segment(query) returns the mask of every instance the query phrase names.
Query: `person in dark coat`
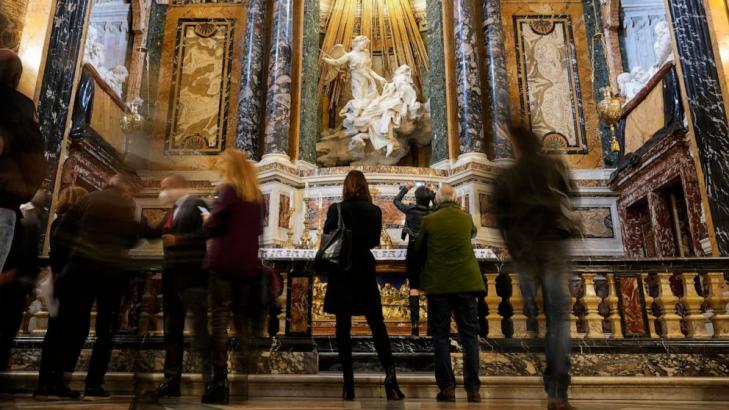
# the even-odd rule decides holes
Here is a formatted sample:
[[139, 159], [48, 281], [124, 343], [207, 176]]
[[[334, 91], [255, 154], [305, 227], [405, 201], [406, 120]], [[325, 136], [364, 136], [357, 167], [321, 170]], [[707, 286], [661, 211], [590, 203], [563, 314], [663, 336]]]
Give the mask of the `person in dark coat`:
[[116, 323], [122, 296], [127, 287], [129, 269], [128, 250], [136, 244], [140, 231], [140, 226], [135, 217], [136, 207], [133, 198], [134, 184], [129, 176], [117, 175], [111, 179], [106, 189], [88, 194], [63, 217], [71, 224], [78, 226], [78, 232], [73, 243], [69, 261], [56, 281], [55, 293], [59, 299], [58, 326], [49, 329], [45, 337], [59, 342], [49, 346], [46, 376], [39, 379], [39, 384], [34, 396], [40, 400], [79, 398], [79, 393], [69, 389], [63, 379], [64, 371], [75, 366], [80, 347], [88, 335], [92, 306], [96, 300], [96, 337], [86, 379], [85, 399], [91, 400], [109, 397], [109, 393], [102, 388], [111, 353], [111, 340]]
[[[392, 353], [383, 315], [380, 294], [375, 274], [375, 258], [370, 250], [379, 246], [382, 226], [382, 213], [380, 208], [374, 204], [364, 174], [359, 171], [352, 171], [345, 177], [341, 207], [342, 216], [345, 226], [352, 232], [351, 253], [351, 268], [346, 271], [329, 273], [324, 303], [324, 312], [336, 315], [336, 336], [338, 353], [342, 366], [344, 383], [343, 400], [354, 400], [355, 395], [352, 356], [351, 336], [352, 316], [364, 315], [371, 330], [378, 356], [386, 374], [385, 387], [388, 400], [401, 400], [404, 396], [398, 386]], [[334, 204], [328, 209], [327, 218], [323, 229], [324, 233], [331, 233], [338, 227], [339, 204]]]
[[16, 90], [22, 73], [22, 63], [17, 54], [8, 49], [0, 49], [0, 282], [12, 282], [9, 276], [13, 274], [9, 266], [5, 267], [5, 262], [10, 253], [14, 232], [22, 230], [20, 223], [21, 216], [20, 205], [30, 201], [40, 188], [45, 177], [47, 167], [43, 149], [43, 139], [39, 128], [34, 102]]
[[401, 187], [400, 191], [394, 199], [394, 203], [397, 208], [406, 215], [405, 224], [402, 233], [402, 239], [408, 239], [408, 244], [406, 260], [406, 270], [410, 288], [409, 301], [412, 335], [416, 337], [419, 333], [420, 312], [420, 280], [422, 264], [415, 252], [415, 244], [420, 228], [422, 218], [432, 212], [431, 203], [435, 195], [429, 188], [423, 185], [418, 187], [415, 191], [416, 204], [412, 205], [406, 205], [401, 202], [409, 190], [416, 185], [412, 182], [408, 182], [405, 186]]
[[157, 226], [145, 234], [149, 238], [162, 238], [164, 249], [164, 259], [162, 283], [166, 354], [164, 368], [165, 380], [161, 383], [156, 392], [157, 396], [172, 396], [179, 397], [183, 362], [185, 317], [188, 311], [192, 314], [193, 324], [194, 349], [200, 354], [202, 361], [202, 374], [204, 383], [209, 386], [212, 378], [211, 351], [211, 342], [208, 326], [208, 273], [202, 266], [206, 251], [206, 240], [203, 230], [203, 214], [208, 212], [208, 206], [202, 199], [190, 196], [185, 178], [176, 174], [164, 178], [161, 182], [160, 200], [171, 207]]
[[494, 193], [494, 211], [509, 252], [519, 272], [521, 291], [524, 299], [525, 313], [529, 317], [536, 316], [535, 298], [538, 286], [542, 287], [547, 327], [546, 332], [546, 368], [544, 372], [544, 382], [549, 401], [548, 406], [549, 410], [564, 410], [575, 409], [568, 403], [568, 388], [570, 384], [570, 323], [571, 297], [569, 289], [569, 266], [564, 240], [580, 233], [581, 224], [571, 211], [570, 196], [574, 192], [567, 168], [561, 160], [542, 153], [540, 140], [530, 131], [521, 127], [512, 131], [512, 140], [517, 161], [497, 177]]
[[245, 373], [250, 372], [254, 364], [250, 348], [251, 326], [260, 311], [256, 298], [256, 282], [259, 277], [259, 237], [262, 233], [263, 198], [258, 186], [257, 171], [244, 152], [234, 149], [226, 149], [221, 157], [218, 167], [221, 177], [221, 182], [210, 214], [204, 216], [205, 222], [204, 229], [210, 239], [210, 246], [203, 266], [210, 271], [209, 288], [212, 310], [212, 340], [213, 384], [203, 399], [206, 404], [229, 404], [228, 366], [228, 338], [227, 329], [232, 318], [239, 341], [240, 350], [238, 368]]

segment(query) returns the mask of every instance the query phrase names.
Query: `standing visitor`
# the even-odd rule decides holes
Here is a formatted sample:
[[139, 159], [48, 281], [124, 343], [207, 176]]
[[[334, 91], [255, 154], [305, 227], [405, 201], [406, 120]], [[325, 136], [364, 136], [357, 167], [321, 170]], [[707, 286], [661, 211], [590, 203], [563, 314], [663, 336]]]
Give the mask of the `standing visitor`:
[[464, 382], [468, 402], [480, 402], [479, 358], [480, 350], [479, 344], [478, 301], [485, 293], [484, 282], [472, 246], [471, 239], [476, 235], [477, 231], [470, 214], [464, 211], [456, 204], [454, 189], [448, 185], [442, 185], [436, 197], [437, 208], [434, 212], [423, 218], [416, 244], [418, 255], [425, 260], [422, 282], [423, 288], [427, 296], [429, 326], [433, 340], [436, 382], [440, 390], [436, 398], [438, 401], [455, 402], [455, 377], [452, 369], [449, 340], [451, 316], [455, 316], [460, 340], [463, 350], [463, 362]]
[[208, 273], [202, 266], [206, 251], [206, 240], [203, 230], [203, 214], [208, 212], [206, 203], [201, 199], [189, 195], [186, 178], [176, 174], [164, 178], [161, 182], [160, 200], [166, 205], [171, 207], [157, 227], [146, 233], [147, 238], [162, 238], [164, 254], [162, 285], [166, 353], [164, 368], [164, 380], [157, 389], [156, 396], [179, 397], [182, 371], [184, 347], [184, 331], [186, 315], [188, 311], [192, 314], [193, 332], [193, 348], [201, 355], [203, 380], [209, 392], [212, 374], [211, 356], [211, 342], [208, 326]]
[[408, 243], [406, 261], [406, 271], [410, 289], [409, 302], [412, 335], [417, 337], [419, 333], [420, 311], [420, 287], [421, 265], [415, 251], [415, 243], [420, 230], [420, 225], [423, 217], [429, 214], [432, 210], [430, 204], [434, 197], [434, 193], [424, 185], [418, 187], [415, 191], [415, 197], [416, 201], [415, 205], [404, 205], [402, 201], [407, 192], [416, 185], [411, 181], [404, 186], [400, 188], [400, 191], [394, 199], [394, 203], [397, 208], [406, 215], [405, 224], [402, 233], [402, 239], [408, 239]]
[[11, 270], [3, 268], [8, 257], [16, 229], [20, 231], [20, 205], [29, 201], [40, 187], [45, 176], [46, 162], [43, 153], [43, 141], [37, 121], [35, 107], [32, 101], [17, 91], [22, 72], [22, 63], [17, 54], [8, 49], [0, 49], [0, 281], [10, 282]]
[[338, 352], [343, 371], [344, 387], [342, 396], [344, 400], [354, 400], [355, 396], [351, 339], [352, 316], [364, 315], [371, 330], [378, 356], [386, 375], [384, 383], [387, 400], [402, 400], [404, 396], [398, 386], [392, 353], [383, 315], [380, 294], [375, 275], [375, 259], [370, 250], [379, 245], [382, 226], [382, 213], [380, 208], [373, 203], [367, 182], [363, 173], [359, 171], [350, 171], [344, 181], [342, 202], [329, 207], [323, 233], [331, 233], [337, 228], [339, 219], [339, 209], [346, 228], [351, 231], [351, 269], [343, 271], [329, 273], [323, 311], [336, 315], [336, 336]]
[[130, 177], [122, 175], [112, 177], [106, 189], [88, 194], [63, 217], [71, 224], [77, 224], [78, 232], [72, 246], [68, 263], [56, 281], [55, 293], [59, 299], [59, 310], [57, 320], [58, 335], [47, 333], [45, 337], [57, 341], [54, 345], [47, 344], [50, 351], [44, 352], [48, 361], [47, 377], [40, 378], [38, 387], [34, 396], [40, 400], [77, 398], [80, 394], [69, 389], [63, 379], [63, 372], [74, 367], [79, 354], [79, 348], [88, 335], [92, 306], [96, 300], [96, 337], [88, 369], [84, 399], [89, 400], [108, 398], [110, 394], [103, 388], [104, 380], [111, 354], [111, 340], [116, 323], [122, 296], [128, 285], [128, 250], [136, 244], [140, 225], [135, 221], [134, 184]]
[[494, 197], [496, 217], [510, 254], [519, 271], [521, 291], [525, 302], [525, 312], [529, 318], [536, 315], [535, 295], [538, 286], [542, 287], [547, 327], [546, 338], [546, 356], [547, 364], [544, 374], [545, 389], [548, 395], [550, 410], [565, 410], [574, 408], [569, 404], [567, 392], [570, 382], [570, 319], [571, 297], [569, 289], [569, 269], [563, 240], [580, 232], [580, 225], [571, 215], [570, 195], [572, 191], [567, 168], [559, 159], [550, 157], [541, 152], [541, 145], [537, 137], [528, 130], [519, 128], [512, 132], [512, 141], [517, 162], [497, 178]]
[[206, 220], [204, 228], [211, 241], [204, 265], [210, 272], [209, 288], [212, 308], [212, 346], [213, 384], [203, 399], [206, 403], [226, 405], [229, 401], [228, 366], [228, 338], [227, 329], [232, 317], [240, 345], [239, 368], [246, 374], [251, 371], [254, 364], [249, 345], [253, 321], [259, 313], [255, 295], [261, 289], [255, 289], [259, 275], [259, 237], [262, 233], [262, 218], [263, 212], [262, 195], [259, 189], [256, 169], [243, 152], [235, 149], [227, 149], [222, 154], [218, 164], [221, 180], [212, 210]]

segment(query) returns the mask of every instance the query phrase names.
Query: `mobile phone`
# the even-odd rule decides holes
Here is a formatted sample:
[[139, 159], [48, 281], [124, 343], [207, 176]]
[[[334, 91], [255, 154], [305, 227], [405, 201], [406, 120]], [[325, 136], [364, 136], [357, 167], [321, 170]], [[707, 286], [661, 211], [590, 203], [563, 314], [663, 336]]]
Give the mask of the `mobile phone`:
[[415, 181], [415, 186], [418, 187], [425, 186], [425, 182], [421, 181], [417, 181], [416, 183]]

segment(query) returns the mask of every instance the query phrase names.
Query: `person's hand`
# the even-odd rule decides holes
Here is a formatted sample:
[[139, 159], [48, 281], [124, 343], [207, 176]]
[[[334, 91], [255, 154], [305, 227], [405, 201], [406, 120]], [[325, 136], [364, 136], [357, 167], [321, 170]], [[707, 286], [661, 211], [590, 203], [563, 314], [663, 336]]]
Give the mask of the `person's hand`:
[[163, 246], [167, 247], [174, 246], [176, 243], [176, 238], [174, 235], [168, 234], [164, 234], [166, 235], [162, 235]]
[[207, 223], [210, 217], [210, 213], [208, 212], [203, 212], [205, 213], [201, 213], [201, 218], [202, 216], [203, 223]]
[[409, 181], [407, 182], [406, 182], [405, 186], [408, 190], [412, 189], [415, 185], [413, 181]]

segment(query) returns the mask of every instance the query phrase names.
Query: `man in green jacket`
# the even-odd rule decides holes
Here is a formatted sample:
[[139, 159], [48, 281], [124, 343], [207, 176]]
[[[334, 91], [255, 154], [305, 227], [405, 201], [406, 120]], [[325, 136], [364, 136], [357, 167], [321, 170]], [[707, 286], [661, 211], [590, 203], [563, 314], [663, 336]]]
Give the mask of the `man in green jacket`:
[[435, 212], [423, 218], [419, 235], [416, 244], [416, 251], [424, 262], [422, 277], [422, 286], [427, 295], [428, 305], [428, 319], [433, 341], [436, 379], [440, 392], [437, 396], [437, 401], [455, 401], [455, 381], [450, 356], [450, 326], [451, 312], [454, 313], [463, 350], [464, 359], [464, 382], [469, 402], [480, 402], [478, 318], [477, 301], [485, 292], [484, 284], [471, 242], [477, 231], [470, 214], [460, 209], [454, 200], [454, 189], [448, 185], [442, 185], [435, 200], [438, 206]]

